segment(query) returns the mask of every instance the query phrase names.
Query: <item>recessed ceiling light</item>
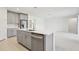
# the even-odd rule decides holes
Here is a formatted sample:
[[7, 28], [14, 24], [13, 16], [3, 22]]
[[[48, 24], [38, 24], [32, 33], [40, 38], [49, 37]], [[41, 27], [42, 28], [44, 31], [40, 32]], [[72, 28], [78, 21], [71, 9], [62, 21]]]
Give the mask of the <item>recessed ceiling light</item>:
[[36, 8], [38, 7], [34, 7], [32, 8]]
[[19, 11], [19, 8], [17, 8], [17, 11]]

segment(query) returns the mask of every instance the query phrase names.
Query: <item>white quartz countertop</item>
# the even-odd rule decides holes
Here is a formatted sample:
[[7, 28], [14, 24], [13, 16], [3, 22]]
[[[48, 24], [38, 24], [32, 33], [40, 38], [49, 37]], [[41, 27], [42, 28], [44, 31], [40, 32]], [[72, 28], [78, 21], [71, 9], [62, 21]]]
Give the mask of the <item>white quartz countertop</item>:
[[30, 31], [32, 32], [42, 34], [52, 34], [52, 32], [40, 31]]
[[19, 29], [19, 30], [31, 32], [35, 33], [44, 34], [52, 34], [54, 32], [44, 31], [39, 30], [31, 31], [24, 29]]

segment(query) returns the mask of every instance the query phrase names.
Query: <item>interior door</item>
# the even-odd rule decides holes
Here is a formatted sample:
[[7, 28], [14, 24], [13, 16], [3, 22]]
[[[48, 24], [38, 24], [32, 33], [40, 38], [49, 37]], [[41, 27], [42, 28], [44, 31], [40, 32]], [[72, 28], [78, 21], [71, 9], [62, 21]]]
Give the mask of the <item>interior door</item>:
[[78, 19], [77, 18], [73, 18], [69, 20], [69, 32], [72, 33], [77, 34], [78, 32]]

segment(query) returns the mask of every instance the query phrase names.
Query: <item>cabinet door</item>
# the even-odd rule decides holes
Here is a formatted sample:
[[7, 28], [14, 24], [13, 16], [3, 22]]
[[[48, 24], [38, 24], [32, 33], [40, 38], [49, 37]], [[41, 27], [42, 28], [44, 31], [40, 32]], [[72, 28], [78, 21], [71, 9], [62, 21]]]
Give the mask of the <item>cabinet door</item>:
[[30, 49], [31, 49], [31, 33], [30, 33], [26, 31], [25, 33], [24, 31], [23, 41], [23, 45]]
[[23, 42], [23, 38], [22, 31], [18, 30], [17, 31], [17, 41], [22, 44]]
[[26, 36], [26, 31], [23, 31], [22, 33], [23, 39], [22, 40], [22, 44], [27, 47], [26, 41], [27, 43]]
[[31, 49], [31, 33], [26, 31], [22, 31], [18, 30], [17, 33], [17, 38], [18, 42], [19, 42], [25, 46], [26, 47], [30, 49]]
[[20, 35], [21, 34], [20, 38], [21, 36], [21, 43], [25, 46], [27, 47], [27, 42], [26, 31], [21, 31]]
[[26, 43], [28, 48], [31, 49], [31, 33], [29, 32], [26, 33], [26, 37], [25, 40], [26, 38]]
[[28, 20], [28, 15], [26, 13], [26, 15], [24, 14], [20, 14], [20, 19], [24, 20]]

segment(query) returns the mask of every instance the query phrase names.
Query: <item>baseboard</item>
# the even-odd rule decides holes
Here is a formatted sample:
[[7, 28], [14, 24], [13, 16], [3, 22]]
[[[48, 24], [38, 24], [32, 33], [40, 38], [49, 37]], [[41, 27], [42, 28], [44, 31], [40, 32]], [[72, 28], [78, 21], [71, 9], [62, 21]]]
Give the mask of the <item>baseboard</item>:
[[32, 50], [28, 48], [21, 43], [19, 41], [18, 43], [30, 51]]
[[16, 35], [12, 36], [7, 37], [9, 38], [17, 36]]
[[5, 39], [6, 41], [5, 37], [4, 39], [1, 39], [0, 42], [4, 41]]

